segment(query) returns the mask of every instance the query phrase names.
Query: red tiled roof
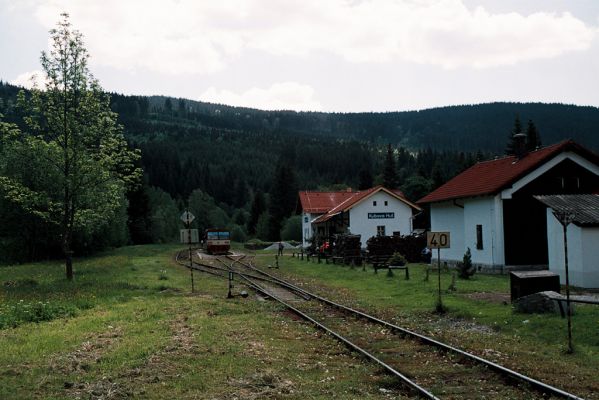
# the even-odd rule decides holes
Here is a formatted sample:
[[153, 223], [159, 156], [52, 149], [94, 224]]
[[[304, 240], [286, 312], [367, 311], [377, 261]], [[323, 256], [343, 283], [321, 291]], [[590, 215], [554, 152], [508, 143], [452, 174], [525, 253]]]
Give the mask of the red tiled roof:
[[599, 165], [599, 156], [569, 139], [559, 143], [542, 148], [532, 152], [520, 159], [514, 156], [507, 156], [499, 159], [481, 162], [474, 165], [421, 199], [416, 203], [430, 203], [466, 197], [494, 194], [499, 192], [555, 156], [566, 151], [572, 151], [581, 155]]
[[357, 204], [371, 195], [382, 190], [413, 208], [420, 211], [420, 207], [412, 203], [399, 194], [402, 192], [394, 190], [392, 191], [382, 186], [376, 186], [376, 187], [360, 192], [353, 193], [353, 196], [340, 203], [323, 215], [314, 220], [315, 223], [325, 222], [339, 213], [347, 211]]
[[336, 206], [340, 203], [355, 195], [357, 193], [349, 191], [329, 192], [321, 192], [301, 191], [299, 194], [302, 210], [307, 213], [325, 213]]

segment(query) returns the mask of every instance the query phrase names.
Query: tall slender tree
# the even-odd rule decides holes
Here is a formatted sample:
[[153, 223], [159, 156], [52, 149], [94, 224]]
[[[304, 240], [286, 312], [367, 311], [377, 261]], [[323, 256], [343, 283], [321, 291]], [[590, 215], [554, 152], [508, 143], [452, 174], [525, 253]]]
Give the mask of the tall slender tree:
[[358, 176], [358, 190], [365, 190], [371, 188], [373, 185], [373, 178], [372, 173], [369, 167], [364, 167], [359, 171]]
[[526, 134], [527, 136], [527, 140], [526, 147], [528, 151], [532, 151], [542, 146], [540, 135], [533, 121], [529, 119], [527, 126]]
[[272, 188], [270, 194], [269, 215], [270, 213], [269, 232], [269, 240], [280, 240], [280, 232], [284, 219], [291, 215], [296, 205], [296, 200], [298, 195], [296, 179], [294, 170], [281, 158], [276, 169]]
[[383, 185], [390, 189], [396, 189], [399, 185], [399, 181], [396, 168], [395, 156], [391, 144], [388, 144], [384, 162], [383, 167]]
[[40, 177], [49, 177], [41, 184], [22, 179], [18, 174], [0, 176], [0, 192], [5, 198], [47, 222], [59, 226], [67, 280], [73, 280], [72, 253], [73, 236], [78, 232], [92, 232], [100, 229], [108, 223], [122, 205], [125, 189], [139, 182], [141, 171], [134, 165], [140, 154], [129, 149], [122, 132], [122, 127], [116, 123], [117, 115], [110, 110], [109, 97], [103, 91], [88, 69], [88, 54], [83, 43], [82, 35], [71, 27], [68, 14], [64, 13], [56, 29], [51, 30], [50, 51], [41, 53], [41, 65], [48, 79], [44, 88], [34, 87], [28, 100], [22, 92], [19, 97], [28, 132], [24, 133], [13, 131], [5, 145], [9, 148], [11, 157], [27, 160], [35, 154], [36, 160], [43, 160], [43, 169], [37, 171]]
[[513, 127], [510, 133], [509, 133], [505, 151], [506, 156], [507, 155], [514, 155], [515, 153], [514, 135], [521, 133], [523, 133], [522, 130], [522, 125], [520, 120], [519, 115], [516, 115]]
[[249, 235], [255, 235], [258, 222], [260, 217], [266, 210], [266, 202], [263, 194], [259, 189], [254, 195], [251, 206], [250, 217], [248, 221], [247, 227]]

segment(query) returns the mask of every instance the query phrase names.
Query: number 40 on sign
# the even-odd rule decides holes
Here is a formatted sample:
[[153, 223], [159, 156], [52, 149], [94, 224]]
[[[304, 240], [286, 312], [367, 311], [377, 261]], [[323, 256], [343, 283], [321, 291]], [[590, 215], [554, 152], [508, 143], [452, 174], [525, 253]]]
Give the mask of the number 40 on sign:
[[450, 232], [427, 232], [427, 247], [431, 249], [450, 248]]

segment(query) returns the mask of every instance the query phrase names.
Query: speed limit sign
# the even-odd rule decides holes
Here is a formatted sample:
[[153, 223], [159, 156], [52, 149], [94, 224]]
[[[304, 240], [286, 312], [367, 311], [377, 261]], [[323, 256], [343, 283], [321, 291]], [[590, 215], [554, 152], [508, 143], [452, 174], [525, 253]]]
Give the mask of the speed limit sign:
[[438, 248], [436, 249], [445, 248], [450, 248], [450, 232], [427, 232], [427, 247], [431, 249]]

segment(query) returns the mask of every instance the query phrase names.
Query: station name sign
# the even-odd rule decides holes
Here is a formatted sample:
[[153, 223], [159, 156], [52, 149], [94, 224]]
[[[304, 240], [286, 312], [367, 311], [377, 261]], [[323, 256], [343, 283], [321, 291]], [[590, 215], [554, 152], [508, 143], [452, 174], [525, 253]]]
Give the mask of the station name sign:
[[368, 219], [391, 219], [395, 218], [395, 216], [394, 212], [381, 212], [379, 213], [368, 213]]

